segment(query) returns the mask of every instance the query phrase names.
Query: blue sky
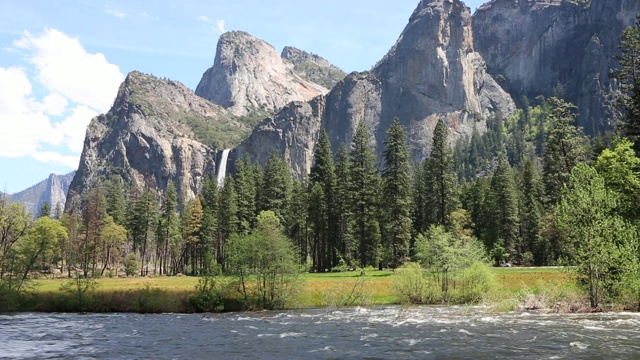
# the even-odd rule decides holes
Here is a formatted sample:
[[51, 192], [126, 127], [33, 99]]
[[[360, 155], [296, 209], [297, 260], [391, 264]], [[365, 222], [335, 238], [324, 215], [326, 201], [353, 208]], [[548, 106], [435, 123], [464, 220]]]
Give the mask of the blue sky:
[[[51, 173], [66, 173], [77, 168], [86, 126], [92, 117], [109, 109], [117, 92], [117, 88], [128, 72], [136, 70], [180, 81], [194, 90], [203, 73], [213, 62], [217, 40], [223, 31], [243, 30], [272, 44], [279, 52], [286, 44], [318, 54], [347, 72], [368, 70], [391, 48], [419, 0], [335, 0], [313, 1], [289, 0], [209, 0], [155, 1], [7, 0], [0, 2], [0, 191], [11, 193], [19, 191], [44, 179]], [[474, 0], [465, 2], [473, 10], [485, 1]]]

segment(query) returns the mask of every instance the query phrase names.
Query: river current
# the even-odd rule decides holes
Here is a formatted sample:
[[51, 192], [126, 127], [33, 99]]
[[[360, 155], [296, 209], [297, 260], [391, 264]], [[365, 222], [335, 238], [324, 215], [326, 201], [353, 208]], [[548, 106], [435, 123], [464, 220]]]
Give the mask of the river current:
[[452, 307], [419, 307], [405, 308], [389, 306], [369, 308], [347, 308], [336, 312], [323, 309], [277, 312], [210, 314], [158, 314], [152, 315], [130, 314], [55, 314], [25, 313], [0, 316], [0, 358], [21, 359], [69, 358], [148, 359], [439, 359], [606, 359], [640, 358], [640, 313], [574, 314], [562, 315], [523, 313], [491, 314], [476, 308]]

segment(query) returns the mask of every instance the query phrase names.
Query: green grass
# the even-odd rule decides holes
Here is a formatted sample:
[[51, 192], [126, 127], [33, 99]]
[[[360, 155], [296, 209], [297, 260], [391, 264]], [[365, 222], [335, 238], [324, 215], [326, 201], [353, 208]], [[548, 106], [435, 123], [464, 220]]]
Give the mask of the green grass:
[[[175, 312], [192, 312], [187, 299], [194, 292], [198, 277], [180, 276], [181, 277], [117, 278], [106, 278], [98, 279], [94, 297], [95, 303], [91, 311]], [[322, 307], [338, 307], [356, 305], [375, 305], [398, 304], [399, 300], [393, 289], [394, 272], [390, 270], [379, 271], [375, 270], [357, 271], [318, 273], [306, 273], [301, 276], [301, 295], [288, 307], [295, 308]], [[517, 268], [493, 268], [502, 294], [514, 295], [524, 291], [543, 291], [547, 288], [568, 288], [573, 284], [568, 274], [557, 268]], [[34, 290], [22, 308], [28, 311], [78, 311], [72, 298], [60, 288], [68, 279], [40, 279], [34, 281]], [[229, 294], [230, 306], [225, 305], [225, 309], [237, 309], [238, 304], [233, 302], [237, 297], [234, 292]]]

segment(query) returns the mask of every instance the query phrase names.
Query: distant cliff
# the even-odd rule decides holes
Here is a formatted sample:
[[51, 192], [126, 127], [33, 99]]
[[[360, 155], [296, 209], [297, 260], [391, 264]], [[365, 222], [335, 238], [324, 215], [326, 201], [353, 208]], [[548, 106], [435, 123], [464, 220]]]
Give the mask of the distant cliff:
[[308, 102], [295, 102], [288, 105], [276, 115], [265, 120], [256, 127], [251, 136], [232, 152], [231, 160], [248, 154], [252, 159], [264, 164], [270, 151], [277, 151], [285, 156], [296, 174], [304, 174], [309, 171], [320, 129], [326, 129], [334, 150], [342, 143], [349, 145], [359, 121], [365, 122], [372, 136], [372, 143], [380, 162], [387, 130], [397, 116], [407, 131], [410, 151], [414, 160], [423, 160], [430, 152], [433, 130], [439, 118], [443, 118], [448, 126], [452, 142], [469, 135], [475, 130], [486, 131], [486, 118], [496, 115], [507, 115], [515, 111], [515, 105], [511, 98], [487, 72], [483, 58], [474, 51], [470, 10], [459, 0], [425, 0], [420, 2], [394, 47], [370, 72], [352, 73], [340, 82], [325, 96], [320, 96]]
[[612, 89], [612, 82], [609, 77], [610, 70], [616, 66], [614, 55], [618, 54], [621, 30], [635, 22], [636, 15], [640, 12], [640, 0], [493, 0], [479, 8], [473, 17], [473, 28], [475, 48], [486, 60], [490, 73], [497, 77], [516, 100], [526, 97], [532, 100], [538, 95], [551, 96], [554, 92], [577, 105], [579, 110], [579, 122], [587, 132], [594, 133], [604, 128], [607, 115], [605, 95]]
[[25, 206], [26, 210], [34, 215], [38, 217], [40, 209], [45, 202], [49, 203], [53, 212], [58, 204], [64, 210], [67, 197], [67, 193], [71, 182], [76, 172], [74, 171], [64, 175], [50, 174], [48, 178], [22, 191], [13, 194], [7, 195], [8, 201], [21, 203]]
[[327, 89], [313, 82], [306, 80], [296, 72], [290, 64], [281, 57], [271, 45], [245, 32], [237, 31], [231, 31], [223, 34], [219, 39], [213, 66], [205, 72], [195, 91], [196, 94], [227, 109], [231, 114], [242, 116], [257, 111], [272, 113], [282, 108], [291, 101], [308, 100], [318, 95], [326, 93]]

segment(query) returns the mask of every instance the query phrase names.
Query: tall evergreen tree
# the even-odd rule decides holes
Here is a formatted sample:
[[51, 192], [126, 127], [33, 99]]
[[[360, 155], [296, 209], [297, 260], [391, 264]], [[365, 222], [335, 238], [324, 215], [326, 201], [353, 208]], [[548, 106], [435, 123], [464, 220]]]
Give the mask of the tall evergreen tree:
[[285, 224], [286, 235], [294, 242], [300, 253], [300, 259], [301, 263], [305, 263], [308, 255], [307, 242], [307, 229], [309, 196], [308, 197], [307, 189], [304, 183], [300, 181], [294, 181], [293, 184], [291, 200], [287, 213]]
[[236, 162], [236, 166], [234, 176], [235, 191], [237, 202], [237, 216], [239, 223], [239, 233], [243, 235], [248, 235], [254, 225], [257, 214], [256, 202], [258, 183], [260, 179], [255, 169], [248, 156], [245, 156], [243, 160], [239, 159]]
[[180, 240], [181, 235], [180, 230], [180, 223], [177, 211], [177, 193], [173, 182], [169, 182], [162, 202], [160, 215], [157, 228], [157, 235], [156, 235], [158, 259], [159, 261], [160, 275], [169, 273], [171, 249], [176, 247]]
[[383, 217], [383, 237], [382, 241], [383, 247], [390, 249], [391, 258], [387, 259], [394, 267], [402, 264], [408, 257], [412, 226], [410, 210], [412, 205], [409, 155], [404, 128], [396, 118], [387, 133], [387, 138], [384, 143], [386, 147], [384, 151], [384, 167], [382, 173], [382, 204], [384, 204]]
[[127, 217], [126, 226], [133, 245], [133, 252], [140, 250], [141, 266], [141, 276], [146, 275], [147, 269], [145, 265], [147, 258], [147, 253], [151, 238], [154, 233], [156, 218], [157, 220], [158, 204], [157, 197], [152, 192], [149, 187], [145, 187], [142, 194], [137, 195], [129, 201], [129, 206], [127, 210]]
[[626, 28], [621, 35], [621, 42], [619, 46], [621, 54], [615, 58], [619, 64], [619, 68], [612, 72], [612, 77], [617, 80], [618, 88], [616, 99], [616, 107], [620, 114], [618, 114], [622, 121], [619, 125], [625, 136], [633, 142], [636, 153], [640, 152], [640, 109], [640, 16], [639, 14], [635, 25]]
[[522, 199], [520, 212], [521, 216], [521, 231], [523, 248], [518, 251], [523, 254], [527, 252], [531, 253], [533, 264], [537, 266], [544, 265], [546, 259], [545, 248], [540, 238], [540, 223], [543, 210], [540, 199], [541, 199], [539, 180], [536, 167], [533, 161], [529, 158], [525, 158], [523, 165], [524, 166], [522, 180]]
[[350, 197], [352, 218], [350, 228], [353, 241], [358, 245], [358, 258], [361, 266], [372, 266], [379, 265], [378, 250], [380, 242], [380, 231], [378, 219], [378, 199], [379, 177], [375, 165], [375, 157], [372, 150], [370, 136], [364, 122], [360, 120], [355, 134], [350, 154]]
[[202, 239], [201, 234], [203, 222], [204, 214], [200, 198], [197, 197], [189, 203], [183, 214], [182, 225], [182, 236], [185, 241], [186, 246], [184, 251], [185, 263], [187, 265], [190, 261], [191, 275], [195, 275], [199, 273], [202, 256]]
[[215, 250], [215, 246], [217, 235], [218, 192], [218, 186], [217, 179], [209, 178], [204, 182], [201, 201], [203, 212], [202, 225], [200, 233], [202, 244], [202, 274], [211, 274], [213, 271], [213, 266], [216, 257]]
[[106, 216], [106, 204], [102, 184], [98, 182], [95, 187], [88, 192], [82, 206], [82, 229], [82, 239], [77, 251], [77, 259], [83, 272], [84, 277], [92, 276], [96, 275], [99, 255], [98, 250], [100, 246], [101, 233], [104, 226], [104, 220]]
[[64, 212], [60, 202], [57, 202], [56, 205], [55, 210], [54, 208], [53, 218], [57, 220], [62, 220], [63, 214]]
[[574, 106], [559, 99], [555, 98], [550, 98], [549, 102], [552, 108], [547, 119], [547, 127], [549, 128], [544, 146], [543, 165], [543, 179], [545, 191], [545, 204], [550, 205], [556, 204], [559, 201], [562, 189], [567, 182], [571, 171], [576, 164], [587, 160], [589, 151], [588, 148], [588, 141], [581, 128], [574, 126], [575, 116], [573, 112]]
[[217, 260], [224, 270], [226, 257], [225, 252], [227, 242], [232, 234], [237, 234], [239, 230], [239, 222], [237, 216], [237, 199], [235, 191], [234, 177], [227, 177], [218, 199], [218, 233], [216, 241], [216, 248]]
[[338, 150], [335, 167], [335, 174], [336, 182], [333, 208], [331, 210], [335, 217], [335, 227], [336, 231], [335, 238], [336, 245], [338, 249], [338, 255], [348, 264], [352, 264], [357, 260], [356, 251], [357, 247], [352, 240], [350, 229], [350, 225], [352, 214], [350, 206], [350, 165], [349, 152], [343, 142]]
[[456, 183], [456, 177], [454, 172], [452, 152], [447, 139], [448, 135], [448, 130], [443, 120], [439, 119], [434, 131], [432, 148], [430, 157], [425, 161], [425, 187], [426, 193], [424, 206], [427, 224], [422, 228], [427, 228], [432, 225], [450, 226], [450, 214], [457, 208]]
[[261, 211], [273, 211], [282, 223], [286, 213], [286, 209], [290, 199], [291, 193], [292, 179], [289, 167], [285, 161], [275, 150], [269, 157], [266, 164], [258, 198], [259, 202], [259, 207]]
[[106, 208], [107, 214], [111, 216], [116, 224], [120, 225], [124, 225], [126, 221], [126, 206], [125, 195], [122, 183], [122, 179], [118, 176], [113, 176], [106, 182], [105, 186]]
[[38, 218], [45, 217], [50, 217], [51, 215], [51, 207], [48, 201], [45, 201], [42, 205], [39, 211]]
[[[316, 196], [309, 205], [310, 213], [314, 213], [316, 216], [310, 216], [314, 233], [312, 238], [319, 243], [313, 244], [314, 254], [314, 262], [317, 271], [331, 270], [332, 266], [336, 265], [337, 259], [335, 236], [336, 232], [335, 225], [335, 214], [332, 210], [334, 205], [333, 202], [334, 197], [335, 181], [333, 158], [331, 147], [327, 133], [323, 129], [319, 139], [314, 158], [314, 163], [310, 171], [309, 182], [310, 192]], [[322, 191], [316, 190], [314, 193], [313, 188], [318, 184]]]
[[[519, 240], [518, 231], [519, 227], [518, 208], [518, 195], [513, 175], [512, 170], [504, 154], [499, 160], [497, 167], [491, 179], [490, 190], [487, 200], [486, 207], [490, 215], [490, 223], [485, 234], [485, 244], [488, 249], [495, 249], [502, 247], [509, 255], [518, 255], [516, 249], [519, 244]], [[519, 257], [514, 260], [520, 262]]]

